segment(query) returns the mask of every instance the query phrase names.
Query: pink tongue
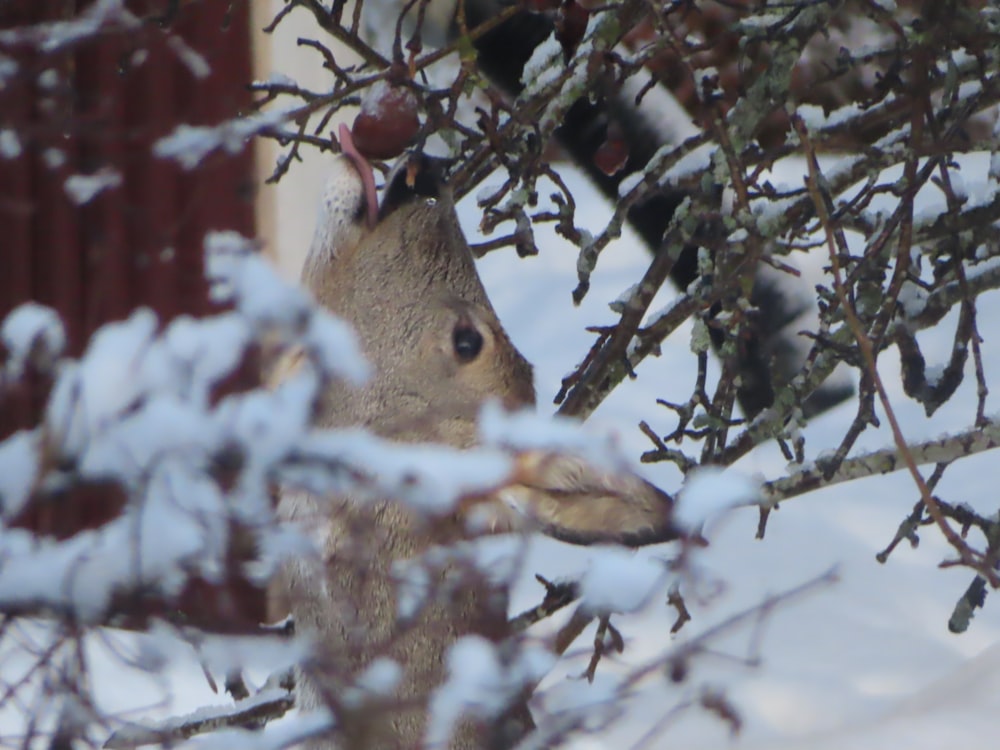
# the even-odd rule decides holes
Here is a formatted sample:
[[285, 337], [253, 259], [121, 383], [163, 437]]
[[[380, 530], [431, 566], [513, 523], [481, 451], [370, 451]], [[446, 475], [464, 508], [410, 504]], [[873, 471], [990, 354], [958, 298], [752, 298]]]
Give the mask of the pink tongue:
[[341, 124], [338, 131], [342, 153], [352, 161], [362, 181], [367, 205], [367, 220], [370, 228], [374, 227], [377, 222], [378, 207], [373, 169], [367, 160], [362, 156], [353, 143], [350, 130], [345, 124]]

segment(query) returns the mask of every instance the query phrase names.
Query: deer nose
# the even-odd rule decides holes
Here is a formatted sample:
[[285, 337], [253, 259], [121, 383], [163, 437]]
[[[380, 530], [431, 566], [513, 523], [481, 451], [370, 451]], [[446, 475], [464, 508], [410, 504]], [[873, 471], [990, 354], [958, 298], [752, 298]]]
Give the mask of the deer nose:
[[388, 178], [379, 213], [379, 220], [383, 220], [396, 209], [417, 199], [436, 199], [440, 197], [447, 165], [446, 160], [432, 157], [419, 153], [411, 153], [403, 156], [394, 166]]

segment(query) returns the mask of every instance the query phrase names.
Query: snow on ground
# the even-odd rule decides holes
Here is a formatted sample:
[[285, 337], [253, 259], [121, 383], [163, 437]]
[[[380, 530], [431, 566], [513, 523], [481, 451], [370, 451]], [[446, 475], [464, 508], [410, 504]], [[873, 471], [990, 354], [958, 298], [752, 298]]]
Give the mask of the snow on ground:
[[[739, 748], [790, 747], [938, 748], [945, 744], [993, 748], [1000, 697], [1000, 645], [1000, 604], [989, 598], [966, 634], [955, 636], [946, 629], [953, 605], [971, 580], [970, 572], [936, 568], [949, 553], [936, 531], [924, 530], [918, 550], [902, 544], [883, 566], [875, 560], [918, 497], [911, 480], [901, 473], [841, 485], [794, 499], [772, 516], [765, 541], [755, 541], [756, 510], [738, 510], [711, 530], [711, 545], [698, 559], [708, 575], [725, 585], [719, 597], [693, 609], [694, 619], [676, 639], [681, 643], [738, 611], [838, 565], [840, 582], [778, 611], [763, 632], [759, 667], [744, 666], [750, 634], [746, 627], [716, 644], [718, 654], [694, 661], [694, 681], [725, 687], [745, 719]], [[616, 316], [606, 306], [632, 284], [649, 257], [634, 236], [627, 235], [602, 255], [589, 295], [578, 309], [571, 306], [570, 294], [576, 282], [576, 250], [552, 234], [538, 230], [540, 256], [519, 261], [497, 252], [479, 263], [493, 303], [516, 345], [535, 366], [540, 408], [550, 411], [553, 392], [593, 341], [583, 326], [614, 323]], [[680, 402], [688, 396], [695, 375], [688, 326], [663, 344], [663, 356], [642, 363], [635, 381], [624, 383], [589, 420], [590, 429], [618, 431], [624, 452], [635, 456], [651, 447], [636, 426], [641, 418], [665, 433], [675, 426], [670, 412], [654, 404], [657, 397]], [[959, 393], [930, 420], [902, 392], [895, 349], [880, 358], [880, 369], [906, 436], [923, 440], [969, 426], [975, 414], [975, 385], [970, 367]], [[990, 513], [996, 510], [994, 455], [989, 453], [959, 462], [948, 471], [938, 488], [940, 496]], [[530, 574], [571, 575], [586, 569], [589, 551], [538, 538], [534, 543], [511, 609], [531, 605], [540, 593]], [[691, 692], [651, 681], [634, 702], [629, 718], [615, 727], [604, 744], [579, 743], [583, 747], [625, 747], [645, 733], [662, 713]], [[618, 620], [628, 644], [621, 664], [638, 664], [669, 647], [672, 612], [655, 602], [640, 619]], [[718, 748], [731, 746], [728, 729], [715, 719], [690, 711], [648, 747]], [[808, 458], [836, 446], [855, 414], [851, 401], [806, 426]], [[605, 202], [579, 179], [574, 182], [578, 221], [595, 233], [609, 214]], [[787, 464], [775, 445], [769, 443], [749, 455], [735, 467], [748, 475], [781, 476]], [[954, 331], [954, 316], [919, 337], [929, 364], [946, 362]], [[592, 629], [579, 640], [576, 660], [564, 660], [543, 685], [547, 689], [581, 674], [589, 657]], [[638, 470], [669, 492], [677, 489], [680, 475], [670, 467], [644, 465]], [[989, 325], [981, 325], [986, 376], [1000, 372], [1000, 348], [991, 341]], [[778, 166], [771, 182], [801, 185], [804, 163], [793, 160]], [[890, 446], [891, 436], [887, 426], [863, 433], [854, 451]], [[1000, 316], [1000, 293], [981, 297], [980, 321]], [[984, 171], [989, 160], [960, 159], [966, 170]], [[822, 265], [822, 256], [799, 262], [807, 275]], [[465, 226], [476, 227], [474, 206], [461, 207]], [[668, 553], [662, 547], [636, 553], [650, 558]]]

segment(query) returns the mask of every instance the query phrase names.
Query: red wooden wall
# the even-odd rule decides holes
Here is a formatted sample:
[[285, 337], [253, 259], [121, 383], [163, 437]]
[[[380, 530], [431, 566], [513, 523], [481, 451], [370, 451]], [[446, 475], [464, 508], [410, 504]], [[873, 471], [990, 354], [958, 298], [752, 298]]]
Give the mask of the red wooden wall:
[[[56, 308], [65, 323], [71, 355], [79, 355], [92, 332], [107, 321], [124, 318], [140, 304], [153, 308], [164, 322], [181, 313], [201, 314], [209, 310], [202, 265], [203, 235], [208, 230], [233, 229], [249, 237], [254, 234], [254, 178], [251, 151], [213, 155], [191, 172], [152, 154], [152, 145], [180, 124], [212, 125], [239, 115], [251, 103], [246, 84], [252, 79], [248, 0], [126, 0], [127, 18], [115, 13], [116, 2], [101, 0], [1, 0], [0, 5], [0, 318], [29, 299]], [[33, 499], [21, 524], [60, 538], [105, 521], [122, 506], [122, 490], [108, 483], [74, 488], [72, 497]], [[260, 594], [238, 579], [223, 587], [191, 586], [180, 605], [186, 616], [230, 627], [262, 617]], [[0, 384], [0, 437], [37, 423], [48, 385], [37, 376], [17, 384]], [[81, 205], [73, 200], [65, 187], [67, 177], [107, 170], [117, 171], [122, 181]], [[74, 37], [85, 21], [110, 8], [92, 32]], [[47, 46], [45, 40], [62, 39], [61, 44]]]
[[[124, 29], [111, 18], [97, 37], [84, 38], [51, 52], [23, 37], [53, 29], [42, 24], [83, 18], [97, 3], [87, 0], [16, 0], [0, 4], [0, 56], [17, 64], [17, 69], [0, 87], [0, 129], [14, 131], [22, 149], [19, 156], [0, 159], [0, 318], [23, 301], [32, 300], [54, 307], [65, 321], [72, 355], [80, 352], [89, 335], [105, 321], [123, 318], [138, 305], [149, 305], [165, 320], [179, 314], [205, 312], [207, 303], [202, 272], [202, 236], [209, 229], [234, 229], [250, 237], [254, 229], [252, 160], [249, 147], [237, 155], [214, 155], [192, 172], [151, 154], [151, 145], [180, 124], [209, 125], [237, 116], [251, 101], [245, 84], [252, 78], [247, 3], [243, 0], [128, 2], [126, 6], [140, 22], [136, 28]], [[116, 169], [123, 182], [77, 206], [64, 188], [67, 176]], [[0, 404], [0, 434], [34, 422], [38, 400], [5, 398]], [[185, 44], [210, 66], [203, 79], [183, 59]]]

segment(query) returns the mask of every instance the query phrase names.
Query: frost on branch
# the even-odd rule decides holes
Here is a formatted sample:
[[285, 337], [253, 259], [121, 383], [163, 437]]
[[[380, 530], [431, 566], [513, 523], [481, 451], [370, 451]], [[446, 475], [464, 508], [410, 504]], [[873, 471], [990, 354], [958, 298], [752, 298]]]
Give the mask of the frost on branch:
[[[27, 363], [52, 361], [55, 377], [41, 427], [16, 434], [0, 445], [3, 474], [0, 509], [6, 527], [0, 541], [0, 609], [10, 612], [52, 610], [85, 622], [105, 621], [119, 614], [116, 603], [129, 594], [175, 599], [192, 578], [220, 584], [230, 575], [251, 575], [232, 568], [231, 555], [240, 535], [248, 532], [263, 552], [273, 542], [286, 548], [273, 517], [267, 482], [294, 443], [305, 438], [318, 389], [330, 377], [364, 378], [367, 368], [349, 331], [296, 289], [279, 280], [260, 258], [247, 252], [228, 252], [224, 261], [218, 257], [218, 240], [211, 238], [210, 266], [215, 281], [228, 287], [235, 309], [199, 321], [183, 315], [162, 328], [153, 313], [143, 309], [98, 331], [79, 360], [56, 359], [63, 346], [64, 334], [55, 313], [32, 303], [14, 311], [2, 325], [8, 377], [19, 375]], [[126, 496], [120, 514], [100, 526], [63, 539], [37, 538], [32, 531], [13, 525], [26, 506], [81, 484], [111, 482]], [[285, 347], [301, 347], [310, 366], [277, 391], [251, 391], [219, 397], [217, 388], [241, 364], [250, 346], [277, 331]], [[270, 571], [253, 570], [256, 579]]]
[[37, 477], [39, 458], [39, 435], [37, 431], [22, 430], [7, 438], [0, 446], [0, 517], [8, 520], [18, 515], [29, 498]]
[[66, 343], [65, 332], [61, 321], [54, 311], [36, 303], [26, 303], [15, 310], [5, 319], [0, 330], [0, 339], [6, 352], [5, 376], [11, 380], [19, 378], [29, 362], [41, 371], [48, 371], [62, 353]]
[[503, 654], [496, 645], [479, 636], [465, 636], [452, 645], [447, 656], [448, 680], [436, 690], [431, 701], [425, 740], [427, 748], [446, 747], [456, 722], [465, 715], [483, 719], [493, 718], [504, 712], [522, 690], [537, 683], [553, 665], [553, 656], [544, 649], [526, 648], [515, 655]]
[[[182, 316], [163, 326], [147, 308], [98, 330], [78, 360], [60, 357], [63, 333], [54, 312], [33, 304], [14, 311], [2, 326], [7, 372], [15, 376], [44, 361], [54, 378], [40, 427], [13, 435], [0, 444], [0, 610], [10, 617], [48, 617], [86, 630], [95, 625], [124, 624], [160, 631], [156, 618], [183, 623], [176, 609], [191, 585], [224, 587], [236, 579], [262, 586], [286, 557], [316, 554], [302, 533], [276, 522], [271, 493], [273, 484], [308, 490], [320, 498], [349, 495], [359, 503], [392, 499], [428, 521], [452, 515], [464, 504], [476, 505], [492, 492], [531, 480], [524, 458], [539, 454], [593, 461], [608, 476], [632, 477], [611, 441], [582, 437], [574, 424], [527, 415], [483, 414], [482, 447], [463, 451], [443, 446], [398, 444], [357, 429], [317, 429], [312, 424], [319, 396], [336, 378], [350, 387], [370, 375], [352, 332], [299, 289], [280, 280], [244, 239], [229, 232], [206, 237], [207, 270], [214, 298], [230, 309], [200, 320]], [[430, 739], [445, 739], [460, 718], [492, 719], [540, 679], [554, 658], [546, 647], [503, 646], [472, 640], [456, 644], [451, 677], [435, 695], [427, 731]], [[215, 731], [238, 722], [276, 718], [291, 706], [287, 692], [262, 689], [232, 709], [209, 709], [116, 733], [114, 746], [171, 741], [211, 730], [207, 747], [248, 740], [239, 730]], [[28, 512], [50, 502], [71, 508], [81, 486], [122, 497], [112, 517], [65, 535], [43, 535], [24, 521]], [[510, 586], [517, 558], [484, 555], [470, 543], [435, 549], [403, 575], [485, 565], [497, 586]], [[295, 358], [298, 367], [276, 387], [231, 391], [225, 382], [249, 355], [267, 350], [270, 356]], [[393, 688], [391, 662], [354, 680], [344, 699], [354, 696], [362, 707]], [[267, 747], [336, 728], [336, 718], [320, 711], [270, 734]], [[244, 656], [219, 664], [207, 639], [195, 638], [209, 674], [240, 674]], [[164, 669], [171, 659], [148, 649], [139, 662], [154, 673]], [[431, 581], [415, 594], [412, 610], [424, 607], [440, 586]], [[295, 663], [311, 659], [305, 640], [296, 642]]]
[[175, 161], [185, 169], [191, 170], [200, 165], [207, 156], [218, 150], [232, 154], [240, 152], [248, 144], [251, 137], [266, 131], [274, 130], [289, 118], [289, 112], [279, 109], [248, 116], [236, 118], [211, 126], [195, 126], [184, 124], [176, 126], [172, 133], [163, 137], [154, 145], [153, 152], [155, 156]]

